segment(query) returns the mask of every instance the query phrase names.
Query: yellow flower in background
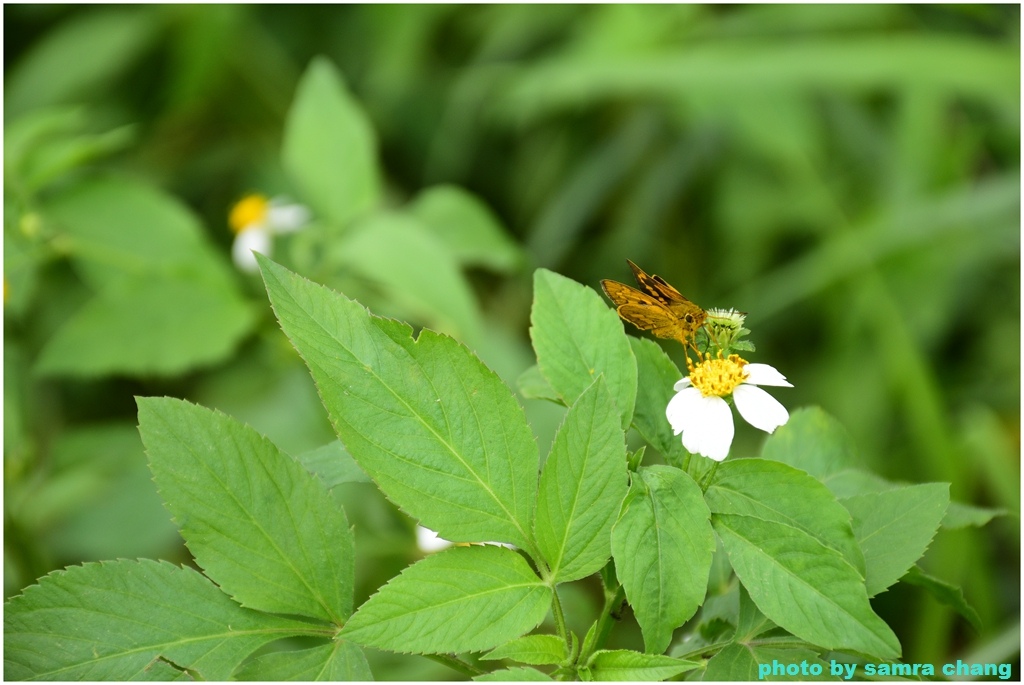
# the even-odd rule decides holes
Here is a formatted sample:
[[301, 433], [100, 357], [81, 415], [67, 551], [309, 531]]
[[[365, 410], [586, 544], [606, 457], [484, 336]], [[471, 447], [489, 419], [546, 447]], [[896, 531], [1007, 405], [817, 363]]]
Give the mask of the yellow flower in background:
[[703, 455], [717, 461], [723, 461], [728, 454], [735, 430], [731, 411], [725, 398], [731, 396], [738, 412], [750, 425], [770, 433], [788, 421], [789, 415], [784, 406], [757, 385], [792, 387], [782, 374], [767, 364], [748, 363], [737, 355], [715, 358], [709, 355], [696, 365], [690, 365], [690, 375], [674, 384], [677, 394], [670, 400], [666, 409], [666, 416], [676, 435], [682, 434], [683, 445], [691, 453]]
[[267, 256], [271, 256], [273, 235], [295, 232], [303, 228], [308, 222], [310, 217], [309, 210], [303, 205], [289, 203], [282, 198], [269, 199], [260, 194], [252, 194], [245, 197], [235, 204], [231, 210], [228, 221], [231, 229], [236, 235], [232, 250], [232, 257], [236, 265], [244, 271], [253, 272], [257, 270], [257, 263], [252, 252], [259, 252]]

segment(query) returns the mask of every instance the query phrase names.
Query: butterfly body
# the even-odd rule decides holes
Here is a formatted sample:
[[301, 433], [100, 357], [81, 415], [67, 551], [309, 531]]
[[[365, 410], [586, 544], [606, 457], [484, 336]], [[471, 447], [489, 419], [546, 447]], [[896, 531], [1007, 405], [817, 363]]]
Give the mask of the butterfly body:
[[640, 289], [607, 279], [601, 282], [603, 290], [616, 306], [620, 317], [642, 330], [648, 330], [658, 337], [678, 340], [685, 346], [692, 346], [694, 333], [704, 324], [707, 314], [703, 309], [685, 297], [658, 275], [649, 275], [631, 261], [627, 260]]

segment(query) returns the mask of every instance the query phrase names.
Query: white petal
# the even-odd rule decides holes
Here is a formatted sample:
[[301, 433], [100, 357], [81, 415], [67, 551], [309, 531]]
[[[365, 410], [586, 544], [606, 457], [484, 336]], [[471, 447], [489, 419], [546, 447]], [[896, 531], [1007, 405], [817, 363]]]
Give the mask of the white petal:
[[673, 429], [674, 434], [677, 435], [692, 424], [694, 417], [701, 409], [703, 405], [701, 392], [695, 388], [690, 387], [681, 389], [669, 402], [666, 408], [666, 417]]
[[451, 547], [454, 543], [439, 537], [437, 533], [421, 525], [417, 525], [416, 530], [417, 545], [421, 551], [427, 553], [436, 552]]
[[692, 383], [689, 377], [685, 377], [673, 385], [674, 390], [679, 391], [683, 389], [692, 385]]
[[734, 435], [734, 425], [731, 412], [727, 404], [722, 398], [714, 396], [708, 397], [701, 396], [696, 404], [697, 408], [688, 415], [683, 429], [682, 438], [683, 446], [692, 453], [703, 455], [717, 461], [723, 461], [728, 454]]
[[753, 426], [769, 433], [775, 432], [774, 430], [788, 421], [789, 415], [785, 407], [769, 394], [756, 386], [742, 384], [733, 391], [733, 396], [736, 407], [742, 417]]
[[780, 372], [770, 365], [759, 363], [752, 363], [744, 366], [744, 370], [746, 373], [745, 383], [757, 385], [793, 387]]
[[232, 256], [235, 263], [241, 270], [249, 272], [257, 272], [258, 266], [253, 251], [269, 256], [271, 252], [271, 238], [269, 233], [260, 227], [252, 227], [244, 230], [236, 236], [232, 249]]
[[272, 233], [283, 233], [294, 232], [302, 228], [309, 220], [311, 214], [305, 206], [297, 204], [276, 204], [272, 202], [267, 213], [267, 224]]

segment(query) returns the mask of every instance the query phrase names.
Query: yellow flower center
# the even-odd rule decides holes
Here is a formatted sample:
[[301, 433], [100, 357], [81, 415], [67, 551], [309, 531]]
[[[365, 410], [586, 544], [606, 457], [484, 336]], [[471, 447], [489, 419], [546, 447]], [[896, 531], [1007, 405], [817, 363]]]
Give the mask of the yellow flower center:
[[743, 367], [749, 362], [734, 354], [722, 359], [720, 352], [718, 358], [705, 357], [695, 366], [688, 362], [689, 372], [689, 377], [692, 383], [705, 397], [712, 396], [724, 397], [730, 395], [738, 385], [742, 383], [746, 376]]
[[239, 234], [247, 229], [265, 222], [270, 204], [267, 198], [258, 194], [252, 194], [245, 197], [235, 204], [231, 210], [229, 217], [229, 225], [233, 232]]

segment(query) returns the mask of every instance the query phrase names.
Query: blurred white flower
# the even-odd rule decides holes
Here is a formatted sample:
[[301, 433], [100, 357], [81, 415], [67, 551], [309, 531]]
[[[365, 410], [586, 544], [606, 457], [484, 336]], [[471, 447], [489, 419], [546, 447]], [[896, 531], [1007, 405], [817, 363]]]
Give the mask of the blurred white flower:
[[731, 395], [739, 413], [750, 425], [770, 433], [788, 421], [789, 415], [785, 407], [757, 385], [792, 387], [782, 374], [768, 364], [749, 364], [737, 355], [731, 355], [727, 358], [705, 358], [698, 364], [690, 367], [690, 375], [674, 384], [677, 394], [670, 400], [666, 409], [666, 416], [676, 435], [682, 434], [682, 445], [690, 452], [721, 461], [727, 457], [734, 435], [734, 425], [731, 411], [725, 398]]
[[454, 543], [439, 537], [437, 533], [421, 525], [416, 525], [416, 533], [417, 545], [420, 550], [425, 553], [433, 553], [445, 549], [454, 545]]
[[433, 553], [453, 546], [464, 547], [468, 547], [472, 544], [479, 544], [500, 546], [515, 550], [515, 546], [507, 543], [493, 542], [471, 543], [454, 543], [440, 537], [436, 532], [421, 525], [417, 524], [416, 529], [417, 547], [424, 553]]
[[232, 249], [232, 256], [235, 263], [242, 271], [253, 272], [257, 270], [257, 263], [252, 252], [259, 252], [268, 256], [272, 253], [272, 235], [298, 231], [306, 225], [310, 217], [309, 209], [299, 204], [290, 204], [281, 198], [270, 199], [258, 194], [252, 194], [243, 198], [232, 207], [229, 217], [229, 225], [236, 236]]

